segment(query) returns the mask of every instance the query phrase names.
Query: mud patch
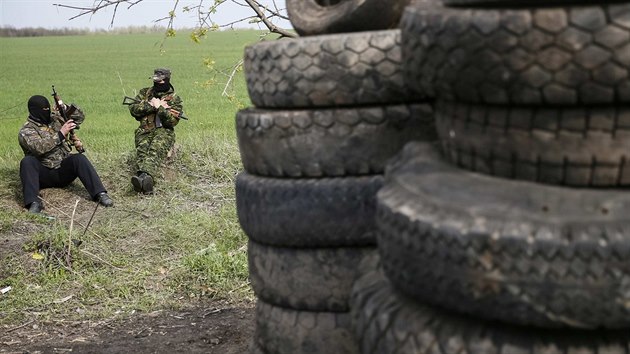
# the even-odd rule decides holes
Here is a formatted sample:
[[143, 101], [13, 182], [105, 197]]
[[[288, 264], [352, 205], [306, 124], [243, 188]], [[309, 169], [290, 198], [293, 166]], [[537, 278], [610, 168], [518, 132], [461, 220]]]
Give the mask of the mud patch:
[[254, 307], [249, 305], [231, 306], [219, 303], [209, 303], [177, 312], [157, 311], [147, 314], [135, 314], [126, 318], [122, 318], [98, 321], [87, 321], [67, 322], [63, 321], [43, 323], [34, 321], [10, 328], [1, 328], [0, 333], [0, 353], [29, 353], [33, 354], [64, 353], [100, 353], [104, 354], [121, 353], [187, 353], [191, 354], [204, 353], [238, 354], [247, 353], [254, 331]]

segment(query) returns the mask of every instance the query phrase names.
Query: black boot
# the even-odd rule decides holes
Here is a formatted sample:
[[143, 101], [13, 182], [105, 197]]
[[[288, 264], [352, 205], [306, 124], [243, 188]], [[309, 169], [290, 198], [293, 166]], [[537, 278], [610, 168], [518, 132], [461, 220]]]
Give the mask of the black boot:
[[131, 177], [131, 183], [135, 192], [140, 193], [143, 191], [142, 188], [142, 180], [140, 177], [140, 175], [136, 175]]
[[37, 214], [41, 214], [41, 213], [44, 208], [42, 203], [38, 201], [35, 201], [31, 203], [28, 210], [29, 213]]
[[98, 194], [97, 195], [95, 199], [102, 205], [106, 207], [112, 207], [114, 204], [113, 200], [112, 200], [106, 192], [102, 192]]
[[146, 173], [144, 173], [139, 177], [141, 177], [142, 183], [142, 189], [145, 194], [152, 194], [154, 190], [154, 182], [152, 176]]
[[137, 176], [132, 176], [131, 182], [135, 191], [139, 193], [152, 194], [154, 189], [154, 182], [152, 176], [145, 172], [139, 172]]

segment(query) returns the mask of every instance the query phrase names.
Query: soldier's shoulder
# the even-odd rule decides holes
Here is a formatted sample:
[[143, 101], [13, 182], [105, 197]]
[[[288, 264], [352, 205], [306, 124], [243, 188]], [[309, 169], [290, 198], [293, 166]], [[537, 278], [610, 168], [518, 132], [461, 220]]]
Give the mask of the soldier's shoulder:
[[18, 133], [20, 137], [32, 136], [32, 135], [36, 134], [36, 130], [39, 128], [33, 123], [31, 122], [27, 122], [23, 124]]
[[37, 127], [39, 126], [35, 123], [29, 120], [25, 121], [27, 122], [24, 122], [20, 130], [20, 131], [25, 130], [31, 130], [39, 128]]
[[177, 94], [177, 92], [173, 92], [171, 95], [171, 100], [177, 102], [181, 102], [183, 101], [180, 95]]

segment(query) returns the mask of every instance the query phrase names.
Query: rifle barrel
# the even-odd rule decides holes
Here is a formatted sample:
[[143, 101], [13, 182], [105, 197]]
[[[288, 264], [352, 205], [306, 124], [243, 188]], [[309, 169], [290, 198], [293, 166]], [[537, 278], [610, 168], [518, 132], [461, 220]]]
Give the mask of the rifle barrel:
[[55, 105], [58, 111], [61, 115], [65, 122], [66, 120], [67, 122], [68, 118], [66, 112], [61, 105], [59, 96], [56, 91], [54, 85], [52, 85], [52, 94]]

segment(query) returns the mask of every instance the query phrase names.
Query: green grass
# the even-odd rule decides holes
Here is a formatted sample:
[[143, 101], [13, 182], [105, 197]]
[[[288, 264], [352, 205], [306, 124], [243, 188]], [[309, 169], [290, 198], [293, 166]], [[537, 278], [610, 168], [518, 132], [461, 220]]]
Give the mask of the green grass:
[[[70, 37], [0, 38], [0, 122], [4, 126], [0, 131], [0, 241], [0, 288], [11, 285], [13, 289], [0, 297], [0, 323], [13, 324], [32, 318], [100, 318], [122, 313], [186, 306], [202, 296], [232, 301], [246, 301], [252, 297], [247, 278], [246, 239], [238, 224], [234, 202], [233, 179], [241, 168], [235, 134], [234, 115], [239, 108], [250, 105], [242, 72], [237, 74], [231, 100], [221, 96], [227, 78], [219, 72], [228, 69], [241, 59], [244, 46], [258, 40], [260, 33], [255, 31], [211, 33], [201, 44], [193, 44], [184, 32], [166, 41], [160, 50], [161, 35], [99, 35]], [[43, 191], [47, 211], [58, 219], [49, 221], [29, 215], [23, 211], [18, 170], [22, 153], [17, 142], [17, 133], [27, 116], [26, 101], [34, 94], [50, 96], [53, 83], [65, 103], [75, 102], [86, 112], [86, 119], [78, 133], [91, 160], [116, 203], [113, 209], [97, 208], [90, 229], [85, 228], [95, 208], [78, 180], [68, 189]], [[176, 128], [178, 151], [177, 158], [165, 168], [165, 179], [156, 186], [157, 194], [149, 197], [135, 195], [129, 182], [133, 152], [133, 132], [137, 124], [122, 104], [123, 95], [133, 96], [140, 88], [148, 86], [153, 68], [164, 66], [173, 69], [172, 83], [183, 100], [188, 121], [182, 121]], [[82, 240], [80, 247], [74, 246], [71, 239]], [[32, 255], [42, 255], [44, 259], [35, 259]]]

